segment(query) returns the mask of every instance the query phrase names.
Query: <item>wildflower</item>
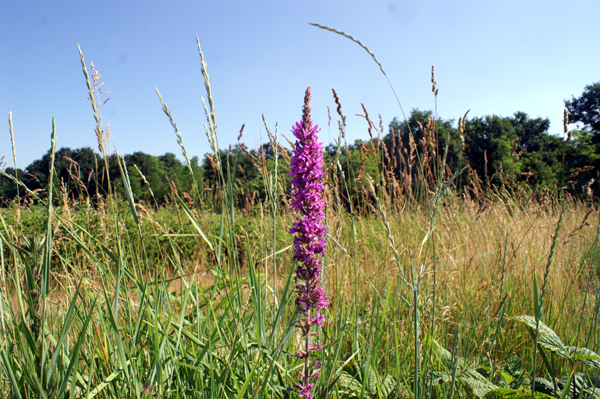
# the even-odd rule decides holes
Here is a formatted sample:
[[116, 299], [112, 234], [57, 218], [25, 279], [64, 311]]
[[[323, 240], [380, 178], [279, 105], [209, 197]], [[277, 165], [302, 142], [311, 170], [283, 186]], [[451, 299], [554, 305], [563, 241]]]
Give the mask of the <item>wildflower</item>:
[[311, 337], [316, 334], [310, 330], [312, 325], [324, 326], [321, 311], [330, 304], [321, 284], [322, 260], [326, 248], [325, 203], [322, 197], [324, 188], [322, 181], [324, 176], [322, 144], [317, 141], [318, 126], [313, 124], [310, 114], [310, 86], [305, 93], [302, 122], [295, 123], [292, 132], [297, 139], [291, 162], [291, 194], [292, 198], [291, 209], [300, 213], [289, 232], [294, 235], [294, 259], [298, 264], [295, 277], [297, 296], [295, 302], [300, 319], [297, 325], [301, 329], [304, 340], [304, 347], [296, 353], [295, 357], [305, 359], [304, 372], [298, 373], [301, 383], [293, 386], [300, 391], [299, 397], [308, 399], [313, 397], [311, 391], [315, 384], [309, 380], [319, 378], [320, 362], [315, 362], [311, 368], [310, 359], [311, 353], [320, 350], [323, 346], [312, 344]]
[[296, 388], [300, 390], [300, 392], [299, 397], [302, 398], [309, 399], [313, 397], [312, 393], [309, 391], [314, 387], [314, 383], [309, 383], [305, 385], [295, 385]]

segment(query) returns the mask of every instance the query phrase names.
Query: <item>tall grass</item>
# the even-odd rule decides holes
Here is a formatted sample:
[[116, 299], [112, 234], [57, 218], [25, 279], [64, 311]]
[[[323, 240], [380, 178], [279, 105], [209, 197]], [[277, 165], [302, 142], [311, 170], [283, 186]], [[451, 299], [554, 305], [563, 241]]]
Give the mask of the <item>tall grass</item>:
[[[138, 202], [130, 190], [128, 168], [121, 159], [118, 179], [126, 190], [125, 199], [109, 191], [106, 197], [54, 208], [52, 177], [44, 199], [22, 185], [15, 176], [7, 176], [38, 204], [0, 210], [1, 316], [0, 391], [9, 397], [106, 397], [288, 398], [298, 396], [292, 387], [303, 363], [292, 355], [301, 336], [295, 327], [294, 282], [290, 229], [295, 217], [288, 207], [288, 183], [281, 177], [289, 171], [289, 156], [264, 118], [270, 144], [278, 156], [268, 160], [263, 152], [252, 159], [264, 180], [265, 199], [241, 210], [234, 202], [240, 191], [233, 178], [237, 160], [230, 152], [221, 164], [215, 107], [204, 56], [198, 41], [201, 70], [205, 83], [205, 126], [217, 179], [209, 197], [200, 189], [189, 199], [173, 183], [170, 203], [160, 208]], [[368, 141], [360, 156], [378, 166], [373, 171], [349, 168], [345, 139], [346, 120], [338, 93], [333, 92], [340, 122], [336, 154], [328, 160], [326, 189], [328, 241], [323, 280], [331, 302], [323, 335], [322, 366], [317, 398], [367, 398], [490, 397], [524, 395], [597, 395], [598, 357], [600, 300], [598, 246], [600, 214], [595, 205], [566, 197], [532, 196], [526, 187], [485, 191], [478, 177], [461, 170], [448, 172], [445, 163], [447, 151], [435, 149], [435, 118], [425, 127], [432, 142], [409, 158], [415, 174], [394, 175], [392, 157], [378, 137]], [[94, 115], [95, 129], [106, 163], [102, 173], [109, 174], [106, 147], [108, 128], [102, 120], [98, 75], [89, 73], [81, 52], [82, 67]], [[188, 151], [169, 109], [159, 93], [160, 103], [172, 126], [185, 157]], [[453, 193], [453, 182], [459, 177], [472, 179], [471, 189], [460, 196]], [[369, 48], [346, 33], [323, 27], [357, 42], [384, 69]], [[53, 124], [51, 144], [53, 161], [57, 132]], [[551, 389], [543, 391], [543, 380], [550, 380]], [[541, 291], [536, 276], [544, 276]], [[364, 109], [370, 132], [373, 125]]]

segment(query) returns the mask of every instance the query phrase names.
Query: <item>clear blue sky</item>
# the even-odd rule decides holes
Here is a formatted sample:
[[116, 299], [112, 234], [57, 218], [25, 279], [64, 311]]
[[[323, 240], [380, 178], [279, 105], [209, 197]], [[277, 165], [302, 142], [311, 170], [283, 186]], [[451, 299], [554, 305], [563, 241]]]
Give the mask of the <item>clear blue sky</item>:
[[337, 124], [327, 127], [327, 105], [335, 110], [331, 88], [338, 90], [348, 119], [348, 139], [367, 138], [366, 122], [358, 116], [363, 102], [374, 120], [381, 112], [385, 125], [401, 114], [388, 83], [368, 54], [346, 38], [308, 25], [311, 21], [349, 32], [369, 46], [383, 64], [407, 113], [411, 108], [434, 109], [430, 79], [431, 65], [435, 65], [439, 91], [438, 112], [443, 119], [456, 119], [470, 109], [470, 116], [498, 115], [507, 116], [521, 110], [533, 117], [550, 117], [552, 133], [562, 133], [563, 100], [582, 93], [584, 86], [600, 80], [600, 1], [559, 1], [332, 1], [290, 0], [268, 1], [143, 1], [139, 0], [89, 1], [0, 1], [0, 122], [0, 155], [9, 167], [13, 165], [7, 114], [12, 109], [19, 168], [23, 168], [47, 152], [50, 146], [51, 118], [56, 117], [58, 147], [80, 148], [87, 145], [97, 150], [94, 122], [77, 51], [79, 42], [88, 64], [93, 60], [107, 89], [113, 93], [102, 111], [120, 154], [143, 151], [157, 156], [171, 151], [181, 157], [175, 136], [154, 91], [158, 87], [172, 111], [190, 155], [203, 156], [208, 150], [201, 99], [205, 95], [195, 39], [198, 34], [208, 66], [216, 107], [220, 143], [222, 147], [235, 142], [241, 125], [246, 124], [243, 141], [253, 149], [266, 137], [261, 116], [263, 112], [272, 130], [278, 121], [279, 131], [290, 137], [289, 129], [300, 117], [304, 91], [310, 84], [313, 92], [313, 118], [322, 128], [321, 139], [327, 143], [337, 136]]

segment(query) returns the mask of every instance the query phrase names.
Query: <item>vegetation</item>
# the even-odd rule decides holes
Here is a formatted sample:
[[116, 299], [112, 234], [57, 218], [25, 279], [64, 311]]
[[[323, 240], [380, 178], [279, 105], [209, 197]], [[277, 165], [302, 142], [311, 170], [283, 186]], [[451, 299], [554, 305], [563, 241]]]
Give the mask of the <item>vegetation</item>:
[[[327, 249], [322, 280], [329, 299], [321, 341], [321, 376], [314, 393], [318, 398], [531, 397], [600, 398], [598, 316], [600, 312], [599, 212], [594, 197], [596, 184], [588, 184], [596, 149], [594, 127], [573, 131], [567, 140], [547, 134], [548, 122], [518, 113], [512, 117], [460, 118], [456, 127], [432, 113], [414, 110], [406, 122], [394, 121], [387, 135], [369, 121], [369, 140], [348, 144], [344, 140], [347, 123], [336, 93], [340, 131], [336, 144], [325, 148]], [[294, 263], [290, 228], [296, 218], [289, 205], [289, 153], [266, 125], [270, 143], [253, 152], [240, 145], [220, 151], [206, 64], [198, 44], [207, 92], [207, 134], [212, 150], [202, 161], [189, 158], [165, 102], [160, 99], [181, 145], [186, 164], [169, 154], [158, 158], [137, 153], [123, 158], [105, 153], [108, 136], [98, 109], [102, 105], [100, 85], [81, 59], [96, 120], [100, 155], [90, 150], [56, 150], [53, 131], [49, 153], [27, 173], [2, 169], [2, 190], [13, 190], [0, 213], [0, 334], [0, 393], [17, 398], [101, 397], [288, 398], [299, 394], [292, 389], [303, 362], [294, 356], [301, 333], [295, 327]]]
[[[341, 157], [352, 170], [357, 170], [364, 158], [364, 149], [385, 143], [387, 152], [392, 158], [385, 160], [393, 163], [393, 171], [397, 179], [401, 179], [403, 174], [410, 173], [413, 179], [420, 173], [417, 169], [410, 171], [410, 165], [416, 161], [409, 158], [427, 152], [425, 145], [435, 145], [432, 153], [440, 155], [448, 148], [446, 165], [453, 172], [467, 165], [490, 187], [499, 188], [507, 178], [512, 184], [527, 183], [531, 188], [547, 189], [554, 195], [564, 191], [581, 198], [600, 195], [596, 172], [600, 169], [600, 137], [591, 124], [580, 130], [569, 131], [568, 136], [560, 137], [549, 133], [549, 120], [540, 118], [532, 119], [524, 113], [516, 112], [512, 117], [488, 116], [461, 120], [461, 126], [456, 128], [451, 120], [434, 119], [433, 112], [414, 109], [405, 123], [394, 118], [382, 139], [370, 137], [367, 141], [359, 140], [340, 149]], [[201, 166], [198, 157], [192, 157], [188, 168], [172, 152], [158, 157], [137, 152], [123, 157], [131, 182], [133, 196], [140, 201], [164, 203], [167, 199], [171, 180], [183, 191], [190, 192], [194, 181], [212, 188], [216, 182], [210, 158], [204, 157]], [[56, 152], [55, 185], [65, 184], [72, 199], [107, 195], [108, 189], [102, 165], [102, 156], [89, 148], [74, 150], [62, 148]], [[240, 143], [229, 151], [218, 150], [218, 156], [224, 169], [228, 157], [235, 159], [236, 168], [232, 170], [234, 183], [242, 186], [249, 196], [265, 199], [261, 181], [262, 177], [255, 163], [259, 156], [271, 162], [275, 153], [269, 143], [258, 149], [247, 149]], [[33, 190], [42, 190], [48, 183], [50, 152], [41, 159], [35, 161], [24, 170], [5, 169], [6, 175], [15, 176]], [[17, 190], [13, 180], [3, 174], [0, 178], [0, 197], [4, 206], [17, 197]], [[116, 191], [124, 196], [124, 188], [118, 185], [119, 170], [117, 154], [109, 156], [109, 175], [117, 183]], [[325, 155], [331, 162], [336, 156], [336, 145], [329, 145]], [[429, 120], [435, 120], [435, 137], [426, 137]], [[461, 192], [470, 182], [463, 178], [453, 184]], [[372, 173], [382, 160], [374, 162], [371, 156], [366, 167]], [[280, 148], [277, 156], [289, 159], [289, 150]], [[373, 126], [371, 130], [381, 135], [380, 130]]]

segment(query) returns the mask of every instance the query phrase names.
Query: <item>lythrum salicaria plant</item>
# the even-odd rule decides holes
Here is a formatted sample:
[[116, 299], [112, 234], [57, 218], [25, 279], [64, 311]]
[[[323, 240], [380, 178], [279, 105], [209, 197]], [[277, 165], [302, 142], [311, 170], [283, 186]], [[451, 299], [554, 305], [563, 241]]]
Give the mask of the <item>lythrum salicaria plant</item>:
[[322, 311], [328, 304], [321, 282], [322, 260], [326, 248], [325, 202], [322, 197], [324, 188], [322, 180], [324, 175], [322, 145], [317, 140], [318, 126], [312, 124], [310, 104], [311, 92], [309, 87], [305, 93], [302, 121], [295, 124], [292, 131], [297, 140], [291, 161], [291, 193], [292, 199], [291, 208], [299, 214], [289, 233], [294, 235], [294, 259], [297, 263], [296, 276], [297, 297], [295, 302], [299, 316], [296, 325], [301, 330], [303, 341], [295, 356], [304, 360], [303, 371], [298, 373], [299, 382], [293, 386], [300, 391], [299, 396], [307, 399], [313, 397], [311, 391], [319, 377], [320, 361], [311, 362], [311, 354], [321, 349], [322, 345], [315, 345], [312, 340], [318, 333], [311, 327], [324, 325]]

